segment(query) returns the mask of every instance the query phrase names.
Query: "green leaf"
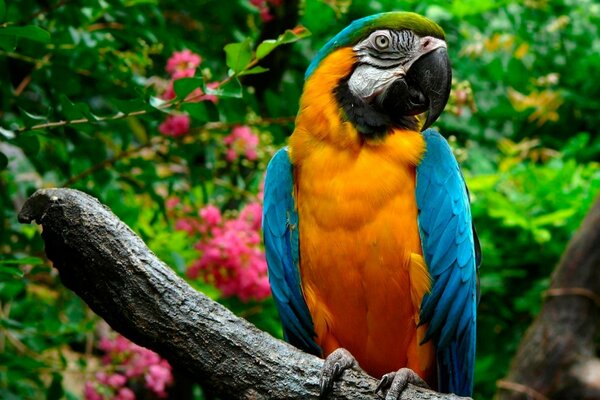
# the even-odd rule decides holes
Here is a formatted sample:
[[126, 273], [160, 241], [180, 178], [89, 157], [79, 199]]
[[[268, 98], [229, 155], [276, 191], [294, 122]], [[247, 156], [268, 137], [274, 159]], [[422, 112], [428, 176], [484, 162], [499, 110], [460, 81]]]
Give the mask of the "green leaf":
[[2, 280], [11, 279], [22, 278], [24, 275], [23, 271], [21, 271], [18, 267], [12, 266], [6, 266], [0, 265], [0, 277]]
[[20, 322], [16, 320], [9, 318], [0, 318], [0, 326], [10, 329], [23, 329], [23, 324]]
[[240, 76], [250, 75], [263, 73], [269, 71], [269, 70], [270, 69], [259, 66], [257, 66], [250, 69], [244, 70], [237, 75]]
[[259, 44], [259, 45], [256, 51], [256, 55], [257, 59], [261, 59], [265, 57], [271, 52], [279, 45], [276, 39], [268, 39]]
[[4, 22], [6, 11], [5, 1], [4, 0], [0, 0], [0, 23]]
[[64, 390], [62, 384], [62, 377], [59, 373], [54, 373], [52, 381], [47, 391], [46, 396], [46, 400], [60, 400], [64, 395]]
[[44, 260], [38, 257], [24, 257], [24, 258], [0, 260], [0, 265], [42, 265], [44, 264]]
[[73, 103], [69, 98], [62, 93], [59, 97], [59, 101], [62, 108], [62, 112], [69, 121], [83, 119], [95, 120], [98, 118], [92, 114], [88, 105], [84, 103]]
[[26, 127], [27, 126], [28, 127], [44, 123], [48, 121], [47, 117], [30, 113], [25, 110], [21, 108], [22, 109], [20, 109], [23, 114], [23, 119]]
[[491, 0], [470, 0], [466, 1], [452, 1], [451, 11], [453, 15], [459, 18], [463, 18], [467, 16], [474, 15], [480, 15], [490, 10], [495, 9], [500, 7], [502, 3]]
[[17, 44], [17, 38], [14, 36], [4, 36], [0, 35], [0, 49], [2, 49], [6, 51], [11, 51], [15, 49]]
[[38, 355], [35, 356], [39, 358], [31, 357], [24, 355], [17, 357], [13, 356], [15, 355], [8, 352], [6, 354], [0, 353], [0, 365], [6, 366], [8, 370], [19, 371], [35, 370], [39, 368], [47, 367], [47, 365], [44, 361], [40, 360]]
[[578, 211], [575, 209], [563, 209], [540, 216], [533, 219], [533, 225], [537, 227], [547, 225], [560, 226], [566, 224], [567, 219], [574, 215]]
[[109, 101], [116, 109], [124, 114], [129, 114], [133, 112], [138, 111], [146, 110], [151, 108], [145, 100], [140, 98], [128, 100], [122, 100], [114, 98]]
[[14, 36], [20, 38], [27, 39], [44, 43], [49, 43], [51, 38], [50, 33], [43, 29], [37, 26], [33, 25], [30, 25], [22, 27], [11, 26], [0, 29], [0, 36]]
[[25, 154], [31, 157], [37, 156], [39, 152], [40, 148], [40, 142], [37, 136], [28, 132], [18, 136], [15, 140], [15, 143], [23, 150]]
[[150, 106], [160, 111], [168, 113], [169, 112], [168, 108], [170, 107], [165, 107], [165, 104], [170, 102], [159, 97], [151, 96], [149, 100], [149, 102]]
[[125, 7], [130, 7], [135, 6], [141, 4], [150, 4], [154, 5], [158, 4], [158, 0], [126, 0], [124, 4]]
[[299, 40], [310, 36], [311, 32], [303, 26], [299, 25], [292, 29], [286, 30], [283, 34], [278, 37], [277, 41], [283, 44], [287, 44], [295, 42]]
[[215, 89], [206, 88], [206, 93], [208, 94], [215, 95], [219, 97], [223, 97], [242, 98], [242, 87], [240, 82], [237, 78], [233, 78], [228, 82], [219, 86]]
[[204, 83], [203, 79], [198, 77], [193, 77], [191, 78], [184, 78], [178, 79], [174, 81], [174, 90], [177, 98], [184, 99], [191, 93], [195, 90], [203, 87]]
[[480, 174], [482, 175], [467, 176], [467, 182], [469, 189], [473, 192], [478, 192], [488, 190], [492, 190], [499, 180], [499, 176], [496, 174]]
[[14, 131], [8, 130], [1, 127], [0, 128], [0, 136], [2, 136], [7, 139], [12, 139], [16, 136]]
[[9, 160], [8, 159], [6, 155], [4, 153], [0, 152], [0, 171], [5, 170], [8, 165]]
[[146, 130], [146, 127], [142, 124], [138, 118], [133, 117], [127, 119], [128, 124], [132, 132], [137, 139], [141, 143], [148, 143], [149, 139], [148, 134]]
[[186, 103], [181, 106], [181, 109], [186, 112], [195, 120], [199, 122], [209, 122], [209, 116], [208, 111], [204, 102], [197, 102], [195, 103]]
[[229, 68], [236, 74], [240, 72], [245, 69], [252, 59], [252, 52], [251, 41], [249, 37], [243, 41], [239, 43], [233, 43], [227, 44], [224, 48], [226, 55], [226, 63]]
[[256, 58], [260, 60], [265, 57], [270, 53], [276, 48], [281, 45], [295, 42], [303, 38], [310, 36], [312, 34], [304, 26], [298, 26], [291, 30], [288, 29], [275, 40], [273, 39], [269, 39], [262, 42], [258, 47], [256, 51]]
[[16, 281], [0, 281], [0, 298], [4, 301], [12, 299], [18, 295], [25, 290], [25, 283], [21, 280]]

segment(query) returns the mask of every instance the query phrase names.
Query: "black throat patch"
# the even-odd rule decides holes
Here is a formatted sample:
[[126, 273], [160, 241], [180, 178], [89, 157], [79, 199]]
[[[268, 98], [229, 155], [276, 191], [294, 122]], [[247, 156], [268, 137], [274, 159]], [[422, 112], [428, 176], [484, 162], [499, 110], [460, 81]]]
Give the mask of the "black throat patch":
[[377, 104], [366, 103], [364, 100], [355, 96], [350, 90], [348, 83], [348, 77], [340, 81], [334, 92], [336, 99], [344, 114], [345, 119], [354, 125], [363, 138], [368, 139], [382, 139], [389, 133], [392, 128], [404, 128], [414, 130], [418, 129], [418, 120], [413, 116], [392, 115]]

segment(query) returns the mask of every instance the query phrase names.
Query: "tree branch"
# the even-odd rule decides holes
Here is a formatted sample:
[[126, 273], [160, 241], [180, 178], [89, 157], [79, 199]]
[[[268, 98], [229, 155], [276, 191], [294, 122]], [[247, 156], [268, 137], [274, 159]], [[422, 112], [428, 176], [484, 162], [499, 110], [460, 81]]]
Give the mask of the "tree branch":
[[[19, 215], [19, 222], [29, 223], [35, 221], [43, 226], [42, 237], [45, 241], [47, 254], [59, 271], [63, 284], [80, 296], [90, 307], [116, 330], [135, 342], [159, 353], [174, 365], [185, 369], [194, 377], [223, 398], [257, 399], [300, 399], [317, 398], [319, 390], [319, 376], [323, 361], [268, 335], [192, 288], [154, 255], [136, 235], [106, 207], [90, 196], [72, 189], [40, 189], [26, 201]], [[329, 397], [337, 399], [380, 399], [374, 392], [377, 382], [363, 372], [351, 370], [346, 372]], [[402, 395], [402, 399], [456, 400], [462, 398], [409, 386]]]
[[499, 389], [497, 398], [502, 400], [531, 399], [600, 399], [600, 360], [595, 357], [595, 346], [600, 320], [600, 197], [584, 220], [579, 230], [569, 243], [554, 273], [550, 289], [546, 292], [544, 304], [537, 318], [528, 330], [520, 345], [507, 377], [498, 383]]

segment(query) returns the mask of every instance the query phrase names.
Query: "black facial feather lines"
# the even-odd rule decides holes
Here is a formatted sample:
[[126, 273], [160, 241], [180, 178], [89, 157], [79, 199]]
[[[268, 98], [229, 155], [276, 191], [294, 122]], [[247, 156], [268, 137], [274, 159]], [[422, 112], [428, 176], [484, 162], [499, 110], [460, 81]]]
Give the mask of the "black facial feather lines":
[[391, 30], [393, 31], [389, 31], [392, 38], [392, 48], [397, 48], [399, 47], [399, 43], [401, 39], [401, 34], [400, 36], [399, 32], [395, 31]]
[[[417, 38], [413, 32], [409, 30], [402, 30], [398, 31], [394, 30], [382, 30], [374, 32], [365, 40], [355, 47], [359, 61], [362, 63], [367, 64], [380, 69], [388, 69], [395, 68], [399, 66], [405, 65], [410, 61]], [[383, 50], [376, 48], [374, 44], [375, 37], [381, 35], [387, 35], [390, 41], [390, 45], [387, 49]]]
[[411, 31], [407, 30], [403, 30], [399, 32], [397, 32], [401, 37], [401, 39], [399, 43], [398, 49], [404, 52], [410, 52], [413, 48], [415, 44], [415, 40], [416, 40], [415, 36]]

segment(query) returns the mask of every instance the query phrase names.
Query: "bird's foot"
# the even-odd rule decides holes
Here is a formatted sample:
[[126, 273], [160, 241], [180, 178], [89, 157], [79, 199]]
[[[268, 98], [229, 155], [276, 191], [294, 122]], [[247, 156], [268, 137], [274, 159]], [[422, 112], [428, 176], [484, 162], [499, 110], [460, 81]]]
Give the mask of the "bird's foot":
[[401, 368], [400, 370], [386, 374], [383, 376], [378, 385], [375, 392], [384, 395], [386, 400], [399, 400], [402, 393], [406, 388], [409, 383], [424, 388], [429, 388], [426, 382], [412, 370], [408, 368]]
[[349, 351], [343, 348], [339, 348], [329, 354], [325, 360], [321, 375], [320, 384], [320, 398], [323, 398], [332, 390], [334, 382], [339, 379], [344, 371], [358, 365], [355, 359]]

